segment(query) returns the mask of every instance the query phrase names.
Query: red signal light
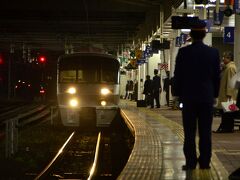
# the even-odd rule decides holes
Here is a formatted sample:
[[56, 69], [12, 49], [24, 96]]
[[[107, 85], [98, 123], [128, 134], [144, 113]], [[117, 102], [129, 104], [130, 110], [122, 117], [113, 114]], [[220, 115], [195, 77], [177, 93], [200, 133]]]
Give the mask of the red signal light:
[[42, 88], [40, 91], [40, 94], [44, 94], [45, 92], [44, 88], [43, 90]]
[[45, 63], [46, 61], [46, 57], [44, 56], [40, 56], [39, 59], [40, 64], [41, 63]]
[[3, 58], [0, 54], [0, 65], [4, 64]]
[[45, 90], [44, 87], [40, 86], [40, 92], [39, 90], [40, 94], [45, 94]]

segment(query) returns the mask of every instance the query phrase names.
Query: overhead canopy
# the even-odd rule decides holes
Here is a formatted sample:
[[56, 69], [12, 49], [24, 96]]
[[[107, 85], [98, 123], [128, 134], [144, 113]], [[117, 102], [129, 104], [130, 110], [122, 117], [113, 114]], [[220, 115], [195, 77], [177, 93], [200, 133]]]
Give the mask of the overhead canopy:
[[165, 12], [164, 19], [170, 16], [172, 6], [175, 7], [181, 4], [182, 0], [95, 0], [80, 0], [66, 1], [52, 0], [48, 1], [34, 0], [11, 1], [3, 0], [0, 3], [1, 8], [0, 15], [0, 50], [5, 49], [10, 49], [10, 44], [14, 44], [15, 48], [20, 48], [24, 45], [33, 49], [39, 48], [43, 48], [56, 51], [62, 50], [65, 48], [71, 48], [78, 49], [89, 44], [94, 44], [109, 50], [115, 50], [126, 45], [145, 38], [149, 35], [159, 26], [160, 18], [160, 7]]

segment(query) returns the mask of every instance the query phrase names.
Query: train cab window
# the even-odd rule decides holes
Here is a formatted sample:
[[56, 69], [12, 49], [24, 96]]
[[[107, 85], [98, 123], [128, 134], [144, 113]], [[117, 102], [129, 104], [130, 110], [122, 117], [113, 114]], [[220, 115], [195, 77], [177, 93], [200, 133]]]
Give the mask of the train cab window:
[[103, 61], [101, 65], [101, 80], [104, 84], [105, 82], [110, 83], [118, 83], [118, 71], [119, 67], [118, 63], [115, 63], [107, 61], [105, 62]]
[[102, 70], [102, 75], [101, 79], [103, 82], [114, 83], [116, 80], [115, 81], [116, 77], [116, 73], [111, 70], [104, 70], [103, 72]]
[[74, 70], [64, 70], [60, 71], [60, 82], [67, 82], [65, 83], [71, 82], [75, 82], [76, 80], [76, 71]]
[[97, 74], [97, 70], [91, 69], [85, 69], [83, 70], [78, 70], [78, 76], [77, 81], [81, 83], [81, 82], [83, 83], [92, 82], [96, 82], [98, 81]]

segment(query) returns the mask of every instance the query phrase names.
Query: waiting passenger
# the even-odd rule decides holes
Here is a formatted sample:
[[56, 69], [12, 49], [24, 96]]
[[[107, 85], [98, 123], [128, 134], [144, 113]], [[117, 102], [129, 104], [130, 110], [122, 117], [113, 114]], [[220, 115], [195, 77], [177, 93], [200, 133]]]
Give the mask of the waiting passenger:
[[236, 100], [236, 98], [237, 90], [229, 86], [229, 83], [234, 75], [236, 74], [236, 66], [234, 62], [233, 61], [233, 53], [231, 52], [224, 52], [223, 55], [223, 62], [224, 64], [221, 75], [220, 88], [219, 92], [218, 103], [217, 108], [220, 109], [221, 118], [221, 122], [219, 128], [215, 131], [212, 132], [218, 133], [233, 132], [234, 126], [234, 120], [231, 113], [225, 113], [223, 112], [221, 102], [225, 102], [229, 100]]
[[130, 82], [128, 80], [125, 87], [125, 95], [124, 99], [127, 99], [129, 94], [129, 88]]
[[152, 84], [152, 80], [150, 79], [150, 75], [146, 75], [146, 79], [144, 83], [144, 88], [143, 93], [145, 96], [146, 107], [147, 106], [149, 106], [150, 105], [152, 109], [154, 107], [153, 102], [153, 93]]
[[133, 92], [134, 84], [132, 80], [129, 81], [128, 92], [128, 99], [133, 100]]
[[155, 99], [156, 105], [157, 106], [155, 107], [160, 108], [160, 101], [159, 99], [162, 88], [161, 90], [161, 82], [160, 78], [158, 74], [158, 70], [156, 68], [154, 71], [153, 84], [152, 82], [153, 86], [152, 84], [153, 92], [153, 102]]
[[168, 71], [166, 71], [166, 76], [168, 76], [164, 79], [163, 92], [164, 90], [166, 94], [166, 98], [167, 106], [169, 106], [169, 87], [171, 83], [170, 76], [170, 72]]
[[133, 93], [133, 100], [137, 101], [138, 99], [138, 82], [136, 79], [134, 82], [134, 86], [133, 90], [134, 88]]

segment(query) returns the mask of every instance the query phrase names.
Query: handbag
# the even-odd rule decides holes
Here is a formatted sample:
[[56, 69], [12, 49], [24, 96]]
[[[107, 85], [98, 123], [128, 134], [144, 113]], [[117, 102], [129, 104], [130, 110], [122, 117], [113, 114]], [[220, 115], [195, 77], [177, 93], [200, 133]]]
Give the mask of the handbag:
[[223, 106], [223, 111], [226, 112], [234, 112], [239, 110], [240, 109], [236, 106], [235, 101], [231, 100], [230, 100], [226, 102], [221, 102], [222, 108]]

